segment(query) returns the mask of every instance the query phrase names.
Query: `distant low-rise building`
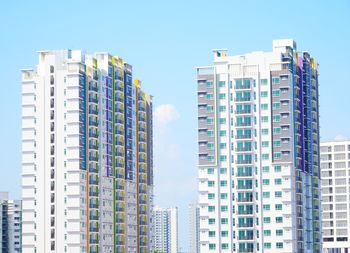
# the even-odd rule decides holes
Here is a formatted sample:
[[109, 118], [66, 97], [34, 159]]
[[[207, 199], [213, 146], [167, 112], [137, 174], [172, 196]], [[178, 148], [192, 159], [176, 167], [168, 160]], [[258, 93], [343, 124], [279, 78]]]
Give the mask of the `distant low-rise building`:
[[322, 182], [321, 186], [322, 198], [322, 208], [323, 252], [326, 253], [344, 253], [350, 252], [350, 240], [349, 236], [350, 230], [350, 211], [349, 207], [350, 203], [350, 140], [337, 140], [331, 141], [321, 142], [320, 148], [321, 158], [320, 156], [321, 166], [321, 176]]
[[189, 218], [189, 253], [199, 253], [199, 235], [200, 211], [199, 206], [197, 202], [193, 202], [188, 205]]
[[153, 212], [154, 224], [154, 252], [171, 253], [178, 253], [178, 214], [177, 207], [168, 208], [164, 208], [156, 207]]
[[21, 241], [21, 200], [10, 200], [7, 192], [0, 192], [0, 243], [1, 241], [0, 253], [11, 253], [22, 252]]

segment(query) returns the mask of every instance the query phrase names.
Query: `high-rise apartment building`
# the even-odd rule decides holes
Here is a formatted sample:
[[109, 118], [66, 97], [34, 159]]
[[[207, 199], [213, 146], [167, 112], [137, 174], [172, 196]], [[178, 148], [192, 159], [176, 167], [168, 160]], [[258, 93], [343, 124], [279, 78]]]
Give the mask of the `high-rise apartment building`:
[[39, 51], [39, 62], [36, 70], [22, 70], [22, 178], [23, 212], [23, 253], [76, 252], [94, 252], [117, 253], [130, 252], [145, 253], [151, 250], [151, 221], [153, 194], [152, 125], [152, 97], [142, 91], [140, 81], [133, 80], [132, 66], [107, 53], [98, 53], [90, 55], [78, 50]]
[[350, 170], [350, 141], [346, 140], [336, 140], [334, 141], [321, 142], [320, 149], [321, 176], [322, 182], [321, 186], [322, 200], [322, 218], [323, 252], [328, 253], [345, 253], [350, 252]]
[[226, 50], [214, 50], [214, 65], [197, 68], [198, 98], [199, 190], [200, 218], [200, 252], [291, 252], [315, 253], [321, 251], [319, 149], [318, 80], [318, 65], [308, 52], [298, 52], [294, 40], [273, 40], [273, 52], [254, 52], [242, 55], [229, 56]]
[[154, 226], [154, 251], [164, 253], [178, 253], [178, 212], [176, 207], [166, 208], [155, 207], [153, 212]]
[[200, 215], [200, 211], [198, 203], [194, 201], [189, 204], [188, 208], [189, 222], [189, 253], [199, 253], [199, 233]]
[[0, 192], [0, 253], [15, 253], [22, 252], [21, 237], [22, 218], [21, 215], [21, 200], [10, 200], [7, 192]]

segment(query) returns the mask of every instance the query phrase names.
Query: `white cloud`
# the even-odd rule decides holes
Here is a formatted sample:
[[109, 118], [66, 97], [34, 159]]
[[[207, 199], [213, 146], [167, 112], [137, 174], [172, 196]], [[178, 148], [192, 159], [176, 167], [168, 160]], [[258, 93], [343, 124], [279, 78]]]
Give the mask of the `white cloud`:
[[179, 120], [180, 115], [177, 110], [175, 106], [171, 104], [164, 104], [156, 107], [153, 114], [155, 122], [160, 124], [165, 125], [172, 122], [177, 120], [178, 118]]

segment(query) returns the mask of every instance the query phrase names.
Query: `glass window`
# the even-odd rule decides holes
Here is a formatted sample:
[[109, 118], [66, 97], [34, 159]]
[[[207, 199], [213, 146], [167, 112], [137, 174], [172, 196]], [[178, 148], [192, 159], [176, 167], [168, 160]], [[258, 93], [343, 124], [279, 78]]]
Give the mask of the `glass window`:
[[263, 166], [262, 168], [263, 172], [266, 172], [264, 173], [269, 172], [269, 166]]
[[275, 185], [281, 185], [282, 183], [282, 179], [278, 178], [276, 179], [275, 180]]
[[263, 198], [270, 198], [270, 192], [263, 192]]
[[263, 128], [262, 131], [262, 135], [268, 135], [268, 129], [267, 128]]
[[281, 166], [279, 165], [277, 165], [274, 167], [275, 171], [276, 172], [281, 172]]
[[227, 195], [228, 197], [227, 193], [221, 193], [220, 196], [221, 199], [227, 199]]
[[273, 110], [276, 110], [281, 108], [281, 106], [280, 102], [273, 102], [272, 106]]
[[276, 244], [276, 248], [283, 248], [283, 242], [277, 242]]
[[282, 210], [282, 204], [275, 204], [275, 210]]
[[268, 97], [268, 92], [266, 91], [262, 91], [261, 93], [261, 97]]
[[270, 223], [271, 222], [271, 218], [269, 217], [264, 217], [263, 221], [264, 219], [264, 223]]
[[208, 181], [208, 187], [212, 187], [216, 184], [215, 183], [214, 181]]
[[207, 93], [206, 98], [209, 100], [213, 100], [213, 94], [211, 93]]
[[209, 218], [208, 221], [209, 224], [211, 225], [215, 224], [215, 219], [213, 218]]
[[214, 174], [214, 168], [208, 168], [207, 170], [207, 174]]
[[264, 230], [264, 236], [271, 236], [271, 230]]
[[283, 236], [283, 230], [282, 229], [278, 229], [277, 231], [276, 229], [276, 236]]
[[282, 192], [280, 191], [276, 191], [275, 193], [275, 197], [278, 198], [282, 197]]
[[268, 80], [266, 79], [261, 79], [260, 83], [262, 83], [260, 84], [264, 86], [268, 84]]
[[209, 247], [210, 250], [215, 250], [216, 248], [216, 244], [211, 244], [210, 242]]
[[208, 212], [214, 212], [215, 210], [215, 206], [208, 206]]
[[269, 145], [269, 141], [262, 141], [262, 147], [268, 147]]
[[262, 122], [264, 123], [268, 122], [268, 116], [262, 116], [261, 119]]
[[263, 179], [263, 185], [269, 185], [270, 184], [270, 180], [268, 179]]
[[261, 110], [268, 110], [268, 104], [261, 104]]
[[283, 221], [283, 217], [276, 217], [276, 223], [282, 223]]
[[280, 90], [278, 89], [276, 89], [272, 91], [272, 96], [275, 97], [281, 96], [280, 95]]
[[280, 82], [280, 78], [278, 77], [272, 77], [272, 83], [275, 84], [279, 84]]
[[262, 160], [269, 160], [269, 154], [262, 154]]
[[215, 237], [215, 231], [209, 231], [209, 237]]
[[271, 247], [271, 243], [267, 242], [264, 243], [264, 248], [270, 249]]
[[268, 211], [270, 210], [270, 204], [264, 204], [263, 206], [263, 210]]
[[219, 99], [226, 99], [226, 94], [224, 93], [220, 93], [219, 95]]
[[213, 193], [209, 193], [208, 195], [208, 199], [215, 199], [215, 194]]
[[218, 83], [219, 87], [225, 87], [225, 81], [219, 81]]

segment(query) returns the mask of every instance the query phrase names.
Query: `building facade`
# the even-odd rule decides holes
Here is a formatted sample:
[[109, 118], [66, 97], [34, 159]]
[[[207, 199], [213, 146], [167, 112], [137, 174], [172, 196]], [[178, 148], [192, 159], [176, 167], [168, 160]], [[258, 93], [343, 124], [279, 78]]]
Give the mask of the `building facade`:
[[15, 253], [22, 252], [21, 237], [22, 220], [21, 213], [21, 200], [10, 200], [7, 192], [0, 192], [0, 249], [0, 253]]
[[189, 253], [199, 253], [199, 233], [200, 215], [200, 211], [199, 206], [197, 201], [193, 201], [193, 202], [189, 204], [188, 208], [189, 222]]
[[154, 224], [154, 252], [165, 253], [178, 253], [178, 212], [176, 207], [169, 208], [165, 208], [155, 207], [153, 212]]
[[95, 252], [118, 253], [127, 252], [148, 253], [152, 247], [151, 220], [153, 200], [152, 107], [152, 97], [141, 90], [141, 81], [133, 79], [132, 66], [107, 53], [98, 53], [90, 55], [78, 50], [39, 51], [39, 62], [36, 70], [22, 70], [22, 185], [23, 207], [23, 253], [48, 252]]
[[350, 141], [346, 140], [337, 140], [333, 141], [321, 142], [320, 152], [321, 154], [320, 160], [321, 166], [321, 176], [322, 182], [321, 186], [322, 200], [322, 218], [323, 252], [328, 253], [341, 253], [350, 252], [350, 198]]
[[298, 53], [294, 40], [274, 40], [272, 52], [254, 52], [242, 55], [229, 56], [226, 50], [214, 50], [214, 65], [197, 68], [198, 100], [199, 192], [200, 216], [200, 252], [291, 252], [321, 252], [319, 150], [318, 81], [317, 62], [306, 52]]

